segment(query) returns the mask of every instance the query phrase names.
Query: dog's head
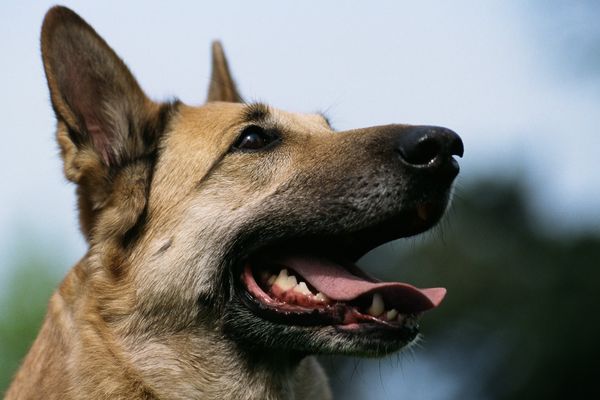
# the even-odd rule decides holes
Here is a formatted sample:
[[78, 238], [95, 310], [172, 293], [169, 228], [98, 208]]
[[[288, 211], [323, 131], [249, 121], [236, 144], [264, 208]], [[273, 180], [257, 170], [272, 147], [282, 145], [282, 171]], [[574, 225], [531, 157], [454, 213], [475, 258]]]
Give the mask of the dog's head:
[[86, 266], [79, 276], [89, 282], [88, 289], [97, 299], [99, 314], [122, 334], [155, 336], [182, 333], [218, 332], [244, 349], [278, 348], [303, 353], [342, 353], [375, 355], [397, 350], [417, 336], [417, 316], [440, 303], [444, 289], [417, 289], [405, 283], [376, 281], [353, 265], [354, 261], [374, 247], [391, 240], [420, 233], [435, 225], [448, 206], [452, 182], [459, 170], [453, 155], [462, 156], [462, 143], [456, 133], [440, 127], [391, 125], [336, 132], [322, 115], [289, 113], [261, 104], [242, 103], [219, 44], [213, 45], [213, 70], [207, 104], [194, 108], [178, 102], [157, 103], [147, 98], [125, 65], [91, 27], [69, 9], [56, 7], [47, 14], [42, 31], [42, 54], [53, 106], [58, 120], [57, 134], [67, 177], [77, 184], [82, 231], [90, 243]]

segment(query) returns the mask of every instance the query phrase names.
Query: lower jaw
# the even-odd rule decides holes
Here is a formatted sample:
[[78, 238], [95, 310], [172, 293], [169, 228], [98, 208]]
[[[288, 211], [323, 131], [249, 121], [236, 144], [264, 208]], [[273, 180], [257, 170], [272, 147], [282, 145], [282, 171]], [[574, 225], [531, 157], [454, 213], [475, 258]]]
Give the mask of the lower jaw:
[[[314, 332], [316, 330], [331, 331], [362, 344], [358, 350], [362, 355], [370, 345], [378, 347], [383, 343], [388, 343], [394, 349], [384, 352], [394, 351], [414, 340], [418, 336], [419, 330], [417, 321], [418, 317], [414, 315], [407, 315], [401, 324], [387, 324], [374, 321], [344, 323], [344, 309], [339, 312], [325, 315], [317, 309], [307, 312], [298, 313], [278, 311], [261, 303], [248, 292], [243, 290], [240, 297], [243, 304], [254, 316], [268, 324], [274, 324], [280, 327], [287, 327], [298, 330]], [[346, 353], [343, 351], [339, 352], [334, 350], [330, 353]], [[354, 354], [353, 350], [350, 354]]]
[[240, 349], [251, 352], [253, 358], [276, 354], [282, 362], [290, 357], [292, 361], [301, 359], [309, 355], [336, 355], [370, 357], [381, 357], [398, 351], [415, 341], [418, 336], [418, 328], [415, 324], [410, 328], [405, 326], [399, 329], [387, 329], [373, 324], [365, 323], [353, 325], [309, 324], [301, 325], [285, 320], [273, 320], [247, 306], [243, 298], [243, 293], [239, 292], [229, 305], [224, 322], [225, 334], [240, 345]]

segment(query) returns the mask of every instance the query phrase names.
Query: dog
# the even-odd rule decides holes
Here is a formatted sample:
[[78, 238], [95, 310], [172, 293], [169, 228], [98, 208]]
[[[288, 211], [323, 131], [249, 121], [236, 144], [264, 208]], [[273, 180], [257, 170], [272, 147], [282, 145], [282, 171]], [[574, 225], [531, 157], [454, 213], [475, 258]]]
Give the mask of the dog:
[[216, 41], [212, 48], [212, 74], [206, 104], [196, 108], [177, 101], [157, 103], [146, 96], [124, 63], [95, 31], [73, 11], [58, 5], [46, 13], [41, 32], [42, 59], [57, 123], [56, 133], [67, 178], [76, 184], [81, 230], [90, 247], [52, 295], [41, 330], [6, 395], [8, 399], [331, 399], [327, 377], [314, 357], [320, 354], [380, 356], [397, 351], [416, 339], [420, 314], [439, 305], [446, 292], [443, 288], [418, 289], [406, 283], [379, 281], [353, 265], [359, 257], [382, 243], [423, 232], [435, 226], [447, 209], [459, 167], [454, 156], [463, 156], [463, 142], [455, 132], [439, 127], [396, 124], [336, 132], [323, 115], [290, 113], [259, 103], [244, 103], [236, 88], [221, 45]]

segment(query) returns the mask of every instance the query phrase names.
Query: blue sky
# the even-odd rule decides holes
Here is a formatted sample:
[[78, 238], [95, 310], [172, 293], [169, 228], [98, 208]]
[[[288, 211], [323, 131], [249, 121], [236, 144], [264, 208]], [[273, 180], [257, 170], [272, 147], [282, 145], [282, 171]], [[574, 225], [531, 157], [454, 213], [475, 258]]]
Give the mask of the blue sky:
[[[202, 104], [209, 75], [209, 42], [216, 37], [222, 39], [241, 90], [248, 99], [259, 99], [290, 111], [325, 111], [338, 130], [394, 122], [434, 124], [450, 127], [462, 135], [467, 149], [461, 178], [463, 182], [485, 174], [520, 175], [527, 180], [531, 198], [547, 227], [600, 227], [600, 178], [597, 152], [600, 147], [599, 90], [598, 79], [578, 79], [564, 70], [577, 70], [579, 59], [573, 57], [564, 41], [591, 26], [583, 8], [563, 7], [558, 18], [539, 4], [513, 1], [469, 2], [347, 2], [341, 3], [310, 1], [300, 2], [171, 2], [65, 2], [95, 27], [127, 62], [148, 94], [157, 100], [176, 96], [191, 104]], [[4, 56], [0, 68], [0, 108], [4, 122], [0, 152], [0, 178], [3, 184], [0, 199], [0, 260], [9, 260], [20, 237], [14, 231], [36, 238], [36, 245], [72, 262], [84, 249], [76, 227], [73, 187], [64, 181], [53, 135], [54, 124], [39, 55], [39, 29], [45, 11], [54, 3], [43, 1], [29, 2], [5, 1], [0, 6], [0, 45]]]
[[[96, 28], [126, 61], [150, 96], [159, 99], [177, 96], [189, 104], [202, 104], [209, 75], [209, 42], [219, 37], [224, 44], [243, 95], [294, 111], [325, 111], [339, 130], [395, 122], [434, 124], [450, 127], [462, 135], [466, 148], [461, 182], [485, 175], [524, 176], [536, 209], [548, 228], [600, 227], [600, 174], [597, 154], [600, 147], [598, 73], [580, 79], [575, 72], [582, 61], [569, 51], [581, 44], [567, 41], [595, 27], [579, 4], [550, 12], [540, 3], [510, 1], [470, 2], [324, 2], [320, 1], [196, 2], [66, 2]], [[53, 119], [39, 55], [39, 29], [44, 13], [53, 3], [5, 1], [0, 5], [0, 44], [3, 56], [0, 66], [0, 107], [4, 123], [0, 153], [0, 251], [1, 269], [5, 269], [23, 236], [69, 265], [84, 250], [75, 219], [74, 188], [64, 180], [53, 134]]]
[[[569, 2], [549, 9], [543, 2], [499, 1], [410, 2], [400, 1], [291, 2], [271, 1], [168, 2], [148, 1], [62, 2], [82, 15], [123, 57], [149, 95], [159, 100], [176, 96], [193, 105], [204, 102], [209, 73], [209, 43], [217, 37], [223, 41], [242, 93], [249, 99], [257, 99], [291, 111], [325, 111], [339, 130], [396, 122], [444, 125], [462, 134], [466, 149], [459, 185], [481, 176], [523, 176], [531, 199], [545, 227], [551, 230], [586, 228], [600, 231], [600, 179], [598, 155], [600, 147], [600, 72], [588, 68], [587, 38], [598, 37], [597, 16], [589, 16], [589, 2]], [[77, 227], [74, 189], [63, 177], [53, 130], [54, 122], [39, 54], [39, 31], [43, 15], [53, 2], [4, 1], [0, 5], [0, 107], [3, 124], [0, 152], [0, 282], [6, 276], [17, 255], [29, 246], [42, 251], [49, 260], [59, 260], [63, 272], [85, 252]], [[420, 367], [404, 371], [405, 382], [412, 382]], [[437, 371], [439, 383], [453, 377], [452, 371]]]

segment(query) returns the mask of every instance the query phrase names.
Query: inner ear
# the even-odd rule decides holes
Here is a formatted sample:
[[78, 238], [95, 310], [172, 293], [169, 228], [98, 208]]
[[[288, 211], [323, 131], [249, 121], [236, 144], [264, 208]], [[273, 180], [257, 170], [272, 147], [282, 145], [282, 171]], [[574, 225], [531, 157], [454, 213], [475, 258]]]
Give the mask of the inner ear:
[[219, 101], [228, 102], [241, 102], [243, 101], [237, 90], [236, 85], [231, 74], [223, 48], [220, 42], [216, 41], [212, 43], [212, 70], [207, 102]]
[[77, 146], [90, 145], [107, 165], [120, 163], [132, 151], [131, 146], [136, 139], [131, 137], [136, 117], [144, 114], [152, 107], [152, 103], [143, 92], [133, 76], [123, 62], [99, 35], [86, 22], [70, 9], [63, 7], [54, 7], [47, 13], [43, 23], [41, 40], [43, 61], [53, 107], [58, 119], [67, 125], [72, 140]]

